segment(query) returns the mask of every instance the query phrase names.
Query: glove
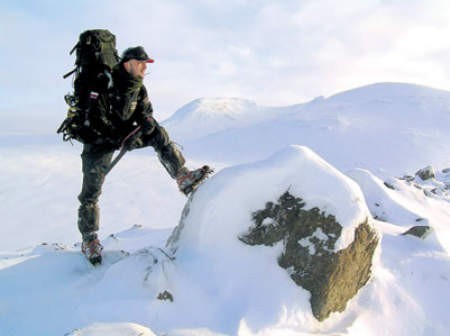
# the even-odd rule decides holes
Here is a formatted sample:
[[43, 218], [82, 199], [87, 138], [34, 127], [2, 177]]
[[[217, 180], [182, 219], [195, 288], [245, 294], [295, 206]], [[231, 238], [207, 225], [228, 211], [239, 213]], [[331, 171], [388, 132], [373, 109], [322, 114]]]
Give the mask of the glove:
[[142, 137], [150, 135], [155, 129], [158, 124], [153, 117], [149, 116], [143, 121], [141, 126], [132, 131], [129, 135], [126, 136], [122, 142], [122, 146], [128, 150], [132, 150], [143, 146], [143, 142]]

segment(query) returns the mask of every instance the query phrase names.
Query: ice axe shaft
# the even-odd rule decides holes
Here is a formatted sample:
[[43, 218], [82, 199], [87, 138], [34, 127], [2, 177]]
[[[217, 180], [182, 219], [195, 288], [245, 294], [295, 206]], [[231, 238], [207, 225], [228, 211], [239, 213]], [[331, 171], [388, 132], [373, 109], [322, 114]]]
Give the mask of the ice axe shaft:
[[121, 147], [119, 154], [116, 156], [105, 171], [104, 173], [105, 177], [113, 168], [121, 159], [126, 153], [129, 150], [124, 147]]

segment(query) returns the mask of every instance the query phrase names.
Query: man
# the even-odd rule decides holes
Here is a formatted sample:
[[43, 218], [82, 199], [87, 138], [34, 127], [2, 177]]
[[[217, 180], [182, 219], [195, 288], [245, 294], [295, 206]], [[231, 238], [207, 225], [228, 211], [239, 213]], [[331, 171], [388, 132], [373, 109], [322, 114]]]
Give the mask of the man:
[[108, 109], [108, 129], [103, 132], [104, 138], [92, 144], [84, 144], [83, 151], [81, 155], [83, 176], [82, 190], [79, 196], [80, 205], [78, 213], [78, 227], [82, 235], [82, 252], [90, 262], [94, 264], [101, 263], [101, 252], [103, 248], [98, 238], [97, 233], [99, 226], [99, 208], [97, 204], [105, 177], [106, 172], [112, 160], [113, 154], [120, 144], [129, 150], [149, 146], [154, 148], [160, 161], [171, 177], [176, 180], [180, 190], [187, 195], [197, 185], [211, 172], [207, 166], [190, 172], [185, 166], [185, 158], [170, 139], [166, 131], [153, 117], [153, 112], [143, 80], [148, 63], [154, 62], [147, 54], [142, 46], [125, 49], [120, 61], [112, 72], [112, 87], [107, 95], [98, 99], [97, 108]]

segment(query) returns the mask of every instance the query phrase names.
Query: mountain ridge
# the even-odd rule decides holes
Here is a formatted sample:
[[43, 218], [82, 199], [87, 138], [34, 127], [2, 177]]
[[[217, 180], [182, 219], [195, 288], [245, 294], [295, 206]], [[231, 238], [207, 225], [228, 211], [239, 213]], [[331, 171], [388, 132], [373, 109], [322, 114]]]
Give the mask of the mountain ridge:
[[[239, 111], [240, 118], [232, 122], [226, 121], [218, 109], [214, 110], [216, 122], [212, 128], [207, 121], [202, 122], [202, 112], [192, 110], [186, 113], [183, 120], [171, 119], [163, 124], [177, 143], [182, 143], [189, 155], [227, 162], [243, 162], [265, 156], [289, 144], [303, 144], [310, 147], [333, 164], [342, 169], [362, 168], [387, 171], [397, 174], [403, 174], [430, 164], [443, 167], [448, 166], [450, 155], [450, 133], [447, 126], [450, 122], [450, 92], [413, 84], [395, 83], [386, 82], [373, 84], [339, 93], [328, 98], [319, 97], [307, 103], [281, 107], [265, 107], [253, 104], [254, 110]], [[354, 142], [365, 143], [369, 150], [361, 151], [355, 150]], [[210, 100], [209, 108], [214, 109], [214, 100]], [[403, 162], [397, 159], [405, 155]], [[385, 146], [386, 142], [393, 146]]]

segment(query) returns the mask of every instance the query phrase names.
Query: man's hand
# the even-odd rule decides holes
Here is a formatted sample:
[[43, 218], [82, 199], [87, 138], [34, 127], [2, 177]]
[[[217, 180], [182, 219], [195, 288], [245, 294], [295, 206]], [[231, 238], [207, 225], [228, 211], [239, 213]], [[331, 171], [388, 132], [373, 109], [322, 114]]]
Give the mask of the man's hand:
[[128, 150], [132, 150], [143, 146], [143, 142], [142, 137], [150, 135], [155, 129], [157, 125], [158, 125], [156, 121], [152, 116], [148, 116], [142, 123], [141, 126], [139, 126], [123, 139], [121, 146]]
[[157, 124], [156, 120], [151, 116], [148, 116], [142, 123], [142, 128], [141, 128], [143, 135], [150, 135], [154, 130]]

